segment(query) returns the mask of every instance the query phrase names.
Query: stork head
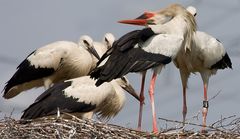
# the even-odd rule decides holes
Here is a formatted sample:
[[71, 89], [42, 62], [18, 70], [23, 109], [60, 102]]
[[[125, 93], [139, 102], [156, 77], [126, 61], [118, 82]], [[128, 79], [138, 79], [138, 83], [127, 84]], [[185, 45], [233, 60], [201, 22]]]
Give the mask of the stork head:
[[107, 47], [108, 49], [112, 47], [112, 45], [115, 40], [115, 38], [113, 34], [111, 33], [107, 33], [104, 35], [103, 42]]
[[[118, 22], [126, 24], [140, 25], [144, 26], [153, 25], [152, 28], [158, 28], [159, 25], [161, 26], [171, 22], [172, 23], [174, 23], [170, 25], [175, 25], [176, 27], [176, 23], [180, 23], [181, 26], [178, 27], [184, 30], [181, 30], [184, 35], [185, 40], [186, 40], [183, 45], [184, 45], [185, 52], [187, 51], [191, 51], [191, 47], [192, 39], [193, 35], [196, 30], [197, 27], [195, 19], [193, 15], [183, 7], [181, 5], [177, 4], [173, 4], [171, 5], [158, 11], [152, 12], [146, 12], [137, 18], [132, 20], [122, 20]], [[158, 25], [158, 26], [154, 26], [154, 25]]]
[[188, 6], [187, 9], [187, 11], [191, 13], [195, 18], [197, 14], [197, 12], [196, 8], [192, 6]]
[[151, 12], [147, 11], [145, 12], [141, 15], [135, 19], [131, 20], [122, 20], [118, 22], [120, 23], [136, 25], [143, 25], [141, 26], [151, 25], [164, 24], [172, 20], [176, 15], [181, 14], [184, 8], [181, 5], [177, 4], [173, 4], [165, 8], [158, 11]]
[[[135, 19], [128, 20], [124, 20], [118, 21], [120, 23], [136, 25], [146, 26], [147, 25], [151, 25], [164, 24], [170, 21], [175, 17], [179, 15], [182, 15], [186, 17], [187, 18], [191, 18], [192, 14], [186, 14], [189, 13], [185, 8], [178, 4], [172, 4], [165, 8], [158, 11], [152, 12], [148, 12], [150, 11], [145, 12], [141, 15]], [[191, 10], [195, 9], [193, 6]]]
[[136, 92], [135, 90], [129, 82], [127, 78], [124, 76], [122, 78], [116, 79], [117, 83], [126, 91], [135, 98], [140, 101], [140, 97], [139, 96]]
[[91, 37], [87, 35], [83, 35], [82, 37], [81, 35], [79, 42], [79, 46], [83, 46], [84, 47], [92, 54], [98, 59], [100, 59], [100, 57], [97, 52], [93, 46], [93, 41]]

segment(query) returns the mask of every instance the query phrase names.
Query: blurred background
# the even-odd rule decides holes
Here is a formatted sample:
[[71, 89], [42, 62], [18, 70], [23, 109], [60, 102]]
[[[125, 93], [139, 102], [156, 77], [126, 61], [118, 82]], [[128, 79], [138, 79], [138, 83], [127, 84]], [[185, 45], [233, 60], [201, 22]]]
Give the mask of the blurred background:
[[[80, 36], [85, 34], [89, 35], [97, 41], [102, 41], [103, 35], [107, 32], [112, 32], [117, 39], [124, 34], [132, 30], [139, 29], [139, 27], [120, 24], [117, 23], [118, 20], [133, 18], [137, 17], [145, 11], [150, 10], [157, 10], [175, 2], [172, 0], [165, 1], [161, 0], [155, 1], [131, 0], [112, 1], [108, 0], [94, 1], [95, 0], [81, 1], [77, 0], [65, 1], [54, 0], [50, 1], [46, 0], [37, 1], [25, 0], [18, 1], [10, 0], [1, 0], [0, 3], [0, 67], [1, 71], [0, 76], [0, 89], [2, 90], [6, 82], [11, 78], [20, 62], [24, 60], [29, 53], [36, 49], [54, 41], [63, 40], [67, 40], [77, 42]], [[217, 75], [210, 78], [208, 93], [209, 99], [219, 93], [216, 98], [210, 101], [210, 105], [207, 122], [209, 124], [214, 122], [223, 117], [234, 115], [240, 116], [240, 110], [236, 107], [240, 107], [240, 86], [238, 81], [240, 80], [240, 68], [239, 61], [240, 51], [239, 47], [240, 43], [240, 32], [239, 28], [240, 16], [240, 0], [225, 1], [213, 0], [179, 0], [178, 3], [186, 7], [191, 5], [197, 8], [197, 16], [198, 30], [204, 31], [217, 38], [223, 43], [233, 63], [233, 70], [227, 69], [222, 71], [218, 71]], [[169, 64], [158, 77], [155, 94], [157, 117], [165, 118], [175, 120], [182, 120], [182, 90], [180, 77], [178, 71], [173, 64]], [[24, 109], [34, 102], [35, 98], [43, 92], [44, 88], [40, 88], [27, 91], [10, 100], [5, 100], [0, 96], [0, 118], [11, 115], [18, 120]], [[199, 74], [194, 74], [189, 80], [187, 93], [188, 113], [187, 117], [190, 118], [197, 114], [202, 109], [203, 88], [202, 81]], [[127, 94], [127, 101], [125, 106], [121, 112], [114, 118], [109, 121], [111, 123], [134, 128], [137, 126], [137, 122], [139, 105], [137, 101]], [[150, 131], [152, 130], [151, 110], [147, 90], [149, 86], [149, 82], [152, 72], [148, 72], [145, 94], [145, 101], [143, 117], [143, 129]], [[127, 76], [137, 91], [140, 90], [141, 75], [132, 73]], [[158, 120], [158, 127], [165, 128], [166, 124], [164, 121]], [[191, 121], [201, 125], [201, 112], [199, 120]]]

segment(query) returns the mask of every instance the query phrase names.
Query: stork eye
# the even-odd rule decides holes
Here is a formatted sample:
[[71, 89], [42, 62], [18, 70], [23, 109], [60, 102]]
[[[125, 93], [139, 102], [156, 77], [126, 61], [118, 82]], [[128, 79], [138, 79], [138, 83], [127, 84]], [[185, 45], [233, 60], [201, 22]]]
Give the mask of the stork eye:
[[83, 43], [89, 46], [91, 45], [85, 40], [83, 40]]
[[198, 14], [196, 13], [193, 15], [196, 16]]
[[155, 25], [156, 24], [153, 19], [149, 19], [148, 21], [147, 19], [147, 24], [150, 25]]

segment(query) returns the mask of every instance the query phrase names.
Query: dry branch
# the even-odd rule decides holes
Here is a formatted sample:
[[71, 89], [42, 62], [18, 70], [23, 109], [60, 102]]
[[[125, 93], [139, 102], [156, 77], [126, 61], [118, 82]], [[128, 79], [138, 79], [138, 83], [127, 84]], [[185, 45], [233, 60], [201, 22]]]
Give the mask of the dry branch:
[[[7, 118], [0, 120], [0, 138], [3, 139], [16, 138], [20, 139], [33, 138], [49, 138], [54, 139], [71, 138], [80, 138], [103, 139], [107, 138], [111, 139], [114, 138], [118, 139], [147, 138], [193, 138], [204, 138], [208, 137], [213, 138], [240, 138], [240, 118], [236, 118], [236, 116], [230, 116], [217, 121], [210, 126], [207, 134], [202, 134], [198, 132], [194, 131], [186, 131], [182, 132], [181, 128], [169, 128], [163, 131], [157, 135], [147, 132], [142, 132], [127, 128], [115, 125], [107, 124], [90, 120], [83, 120], [76, 117], [72, 116], [72, 119], [52, 118], [42, 118], [37, 120], [29, 121], [18, 121], [11, 118]], [[173, 122], [178, 124], [182, 122], [165, 119], [161, 119], [169, 122]], [[202, 126], [197, 124], [191, 123], [185, 123], [187, 124], [191, 124], [195, 126]]]
[[117, 138], [121, 139], [134, 138], [145, 138], [154, 137], [154, 135], [150, 133], [137, 131], [135, 130], [109, 124], [106, 124], [90, 120], [83, 120], [73, 117], [73, 119], [50, 118], [42, 118], [37, 120], [31, 121], [17, 121], [13, 119], [9, 118], [0, 121], [0, 139], [9, 138], [57, 138], [55, 139], [64, 138], [95, 138], [99, 139], [104, 138]]

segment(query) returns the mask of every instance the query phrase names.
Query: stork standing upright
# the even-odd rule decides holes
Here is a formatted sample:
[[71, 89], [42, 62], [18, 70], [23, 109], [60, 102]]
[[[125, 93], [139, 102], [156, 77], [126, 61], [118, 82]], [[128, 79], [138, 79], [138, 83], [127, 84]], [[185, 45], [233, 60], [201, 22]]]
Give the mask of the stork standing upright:
[[17, 70], [10, 80], [6, 84], [4, 91], [3, 97], [7, 99], [11, 98], [17, 95], [21, 92], [30, 89], [34, 87], [39, 87], [44, 85], [45, 89], [49, 88], [52, 84], [57, 82], [76, 77], [87, 75], [90, 71], [93, 65], [95, 66], [96, 62], [93, 63], [94, 56], [100, 58], [97, 53], [93, 46], [93, 40], [89, 36], [85, 35], [80, 38], [80, 39], [78, 44], [72, 42], [66, 41], [60, 41], [49, 44], [38, 49], [31, 53], [27, 57], [17, 68]]
[[[206, 120], [209, 104], [208, 105], [207, 90], [210, 76], [216, 74], [217, 70], [219, 69], [232, 68], [232, 64], [230, 59], [226, 51], [223, 46], [223, 45], [219, 40], [204, 32], [197, 31], [193, 36], [192, 47], [191, 53], [187, 55], [181, 51], [180, 52], [174, 62], [177, 68], [179, 68], [182, 83], [183, 91], [183, 112], [182, 110], [183, 118], [183, 123], [185, 123], [186, 116], [187, 112], [186, 91], [188, 79], [191, 73], [199, 72], [203, 81], [204, 90], [203, 107], [202, 111], [203, 119], [203, 126], [202, 131], [204, 131], [206, 126]], [[197, 14], [196, 9], [191, 6], [186, 9], [193, 15], [196, 16]]]
[[129, 82], [125, 77], [114, 80], [108, 83], [105, 83], [98, 87], [95, 86], [95, 81], [88, 76], [81, 77], [65, 81], [66, 82], [58, 83], [47, 90], [36, 99], [36, 101], [25, 110], [21, 118], [22, 119], [34, 119], [39, 118], [45, 116], [49, 116], [57, 114], [57, 111], [70, 113], [80, 118], [86, 118], [91, 119], [94, 113], [99, 114], [101, 119], [108, 119], [115, 116], [123, 108], [125, 101], [125, 97], [124, 90], [125, 90], [139, 100], [139, 98], [137, 94]]
[[[150, 69], [154, 69], [153, 75], [151, 80], [149, 92], [152, 110], [153, 126], [153, 132], [158, 132], [155, 110], [154, 99], [154, 87], [157, 74], [161, 71], [162, 67], [176, 57], [177, 54], [181, 47], [188, 49], [190, 49], [191, 38], [193, 34], [196, 29], [196, 25], [194, 17], [188, 12], [182, 6], [177, 4], [173, 4], [162, 10], [156, 12], [146, 13], [134, 20], [125, 20], [120, 22], [123, 23], [139, 25], [143, 25], [152, 24], [149, 27], [142, 30], [137, 30], [130, 32], [123, 36], [113, 44], [113, 47], [106, 52], [102, 57], [98, 63], [99, 66], [91, 72], [91, 76], [97, 79], [96, 85], [99, 86], [104, 82], [108, 82], [112, 80], [123, 76], [130, 72], [144, 72]], [[103, 65], [100, 63], [106, 58], [108, 58], [107, 62]], [[162, 20], [160, 21], [155, 19], [155, 15]], [[155, 25], [160, 23], [162, 25]]]

